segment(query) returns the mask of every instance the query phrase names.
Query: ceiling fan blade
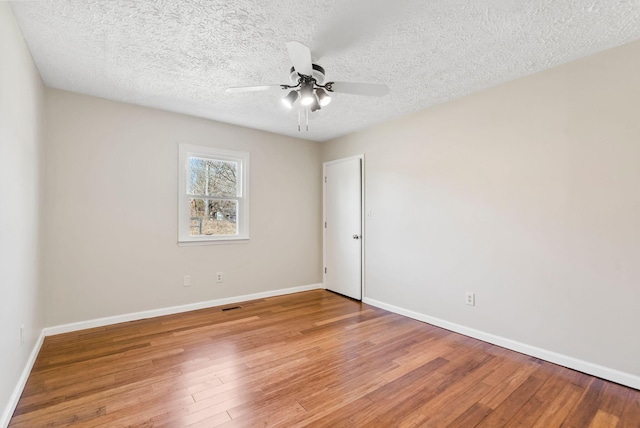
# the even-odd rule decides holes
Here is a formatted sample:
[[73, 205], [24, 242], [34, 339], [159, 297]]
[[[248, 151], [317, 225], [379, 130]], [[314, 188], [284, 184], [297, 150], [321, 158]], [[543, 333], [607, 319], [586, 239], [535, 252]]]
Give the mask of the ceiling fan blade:
[[330, 91], [358, 95], [381, 97], [389, 93], [389, 89], [386, 85], [380, 84], [357, 83], [347, 82], [329, 82], [326, 86], [331, 87]]
[[300, 74], [311, 76], [312, 74], [312, 69], [311, 54], [310, 49], [306, 46], [298, 42], [293, 41], [286, 43], [287, 49], [291, 60], [295, 70]]
[[232, 87], [226, 88], [225, 92], [231, 93], [248, 92], [252, 92], [272, 90], [281, 90], [281, 85], [264, 85], [260, 86], [252, 86], [236, 87]]

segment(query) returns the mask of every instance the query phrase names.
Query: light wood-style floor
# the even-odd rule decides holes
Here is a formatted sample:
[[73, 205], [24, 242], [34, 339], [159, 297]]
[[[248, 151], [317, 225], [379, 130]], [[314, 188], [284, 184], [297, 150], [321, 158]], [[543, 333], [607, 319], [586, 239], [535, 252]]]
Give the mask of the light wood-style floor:
[[640, 391], [634, 390], [378, 309], [323, 290], [319, 290], [243, 303], [240, 309], [225, 311], [214, 308], [47, 337], [11, 422], [12, 427], [68, 426], [98, 427], [215, 427], [311, 426], [332, 427], [452, 426], [457, 427], [640, 427]]

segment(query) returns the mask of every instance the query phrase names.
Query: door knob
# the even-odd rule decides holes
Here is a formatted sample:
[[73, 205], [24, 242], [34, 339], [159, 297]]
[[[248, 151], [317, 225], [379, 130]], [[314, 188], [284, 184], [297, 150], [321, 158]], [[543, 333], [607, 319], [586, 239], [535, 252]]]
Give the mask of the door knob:
[[361, 237], [359, 235], [355, 234], [353, 235], [353, 239], [358, 239]]

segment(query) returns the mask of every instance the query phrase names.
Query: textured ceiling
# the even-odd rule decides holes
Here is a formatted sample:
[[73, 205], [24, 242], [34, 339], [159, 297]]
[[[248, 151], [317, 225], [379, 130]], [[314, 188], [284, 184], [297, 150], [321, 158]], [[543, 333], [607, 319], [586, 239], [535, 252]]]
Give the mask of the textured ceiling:
[[[308, 0], [304, 1], [288, 0], [153, 0], [55, 0], [11, 2], [12, 8], [46, 86], [168, 110], [317, 141], [330, 139], [394, 118], [640, 38], [640, 0]], [[311, 116], [309, 132], [297, 132], [297, 111], [286, 110], [279, 100], [284, 90], [228, 94], [223, 91], [228, 86], [287, 83], [290, 63], [284, 43], [295, 40], [311, 47], [313, 60], [325, 68], [327, 80], [384, 83], [392, 90], [385, 98], [370, 98], [336, 93], [331, 104]]]

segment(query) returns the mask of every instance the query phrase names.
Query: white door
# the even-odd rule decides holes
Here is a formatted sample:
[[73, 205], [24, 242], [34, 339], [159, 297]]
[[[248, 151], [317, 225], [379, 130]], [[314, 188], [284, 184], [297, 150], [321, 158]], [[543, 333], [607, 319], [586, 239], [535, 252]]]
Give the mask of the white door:
[[361, 301], [362, 295], [362, 156], [328, 162], [324, 163], [324, 174], [325, 178], [324, 189], [324, 264], [325, 268], [324, 283], [327, 289]]

